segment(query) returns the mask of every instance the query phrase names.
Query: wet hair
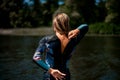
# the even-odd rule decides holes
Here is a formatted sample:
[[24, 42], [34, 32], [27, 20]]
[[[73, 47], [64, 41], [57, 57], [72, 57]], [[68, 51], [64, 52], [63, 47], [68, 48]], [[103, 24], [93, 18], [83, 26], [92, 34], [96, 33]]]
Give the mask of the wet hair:
[[53, 18], [53, 24], [52, 22], [54, 30], [61, 34], [66, 34], [64, 35], [68, 36], [69, 28], [69, 18], [67, 14], [63, 13], [58, 13], [54, 15]]

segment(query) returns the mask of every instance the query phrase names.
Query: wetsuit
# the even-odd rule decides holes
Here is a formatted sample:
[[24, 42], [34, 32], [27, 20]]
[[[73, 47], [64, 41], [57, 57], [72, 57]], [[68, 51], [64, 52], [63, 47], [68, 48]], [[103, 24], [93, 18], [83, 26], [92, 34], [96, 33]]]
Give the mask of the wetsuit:
[[[63, 52], [62, 54], [61, 49], [61, 43], [59, 39], [56, 35], [47, 36], [42, 38], [39, 43], [39, 45], [33, 57], [34, 61], [39, 65], [45, 70], [47, 71], [44, 73], [44, 80], [55, 80], [51, 75], [50, 77], [49, 73], [46, 72], [49, 70], [49, 68], [57, 69], [61, 71], [61, 72], [66, 74], [65, 79], [66, 80], [70, 80], [70, 74], [67, 64], [72, 55], [72, 52], [76, 46], [84, 36], [87, 32], [88, 30], [88, 26], [87, 24], [83, 24], [81, 25], [77, 28], [78, 30], [79, 28], [80, 32], [77, 36], [76, 38], [72, 38], [68, 43], [66, 47]], [[45, 61], [43, 61], [43, 56], [45, 53]]]

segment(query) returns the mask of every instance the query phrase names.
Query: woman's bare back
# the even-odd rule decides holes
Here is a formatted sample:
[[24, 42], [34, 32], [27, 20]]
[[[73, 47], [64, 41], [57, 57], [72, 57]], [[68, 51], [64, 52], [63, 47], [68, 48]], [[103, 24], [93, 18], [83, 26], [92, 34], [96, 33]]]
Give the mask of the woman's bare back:
[[60, 39], [61, 45], [61, 53], [63, 53], [66, 47], [69, 42], [70, 41], [66, 35], [62, 35], [58, 33], [56, 33], [57, 37]]

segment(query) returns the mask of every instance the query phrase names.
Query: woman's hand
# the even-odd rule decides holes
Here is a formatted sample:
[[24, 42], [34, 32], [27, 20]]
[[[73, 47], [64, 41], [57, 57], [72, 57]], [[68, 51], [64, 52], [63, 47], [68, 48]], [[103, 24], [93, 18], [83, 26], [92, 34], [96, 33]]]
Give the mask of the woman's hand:
[[59, 70], [50, 68], [48, 71], [56, 80], [60, 80], [64, 79], [64, 77], [66, 74], [60, 72]]
[[74, 38], [79, 34], [80, 30], [76, 29], [73, 29], [75, 30], [71, 30], [68, 34], [68, 37], [69, 39]]

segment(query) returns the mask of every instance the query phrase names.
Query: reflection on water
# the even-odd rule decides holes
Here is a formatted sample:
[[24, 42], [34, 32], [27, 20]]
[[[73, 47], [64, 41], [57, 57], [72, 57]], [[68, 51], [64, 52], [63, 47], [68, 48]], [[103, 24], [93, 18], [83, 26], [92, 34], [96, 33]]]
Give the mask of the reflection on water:
[[[92, 37], [86, 36], [80, 43], [77, 47], [75, 53], [70, 61], [70, 65], [71, 75], [72, 76], [71, 80], [120, 80], [120, 76], [119, 78], [120, 72], [120, 37]], [[0, 76], [0, 80], [42, 80], [42, 74], [43, 70], [36, 65], [32, 60], [32, 57], [36, 48], [41, 37], [19, 36], [0, 36]]]

